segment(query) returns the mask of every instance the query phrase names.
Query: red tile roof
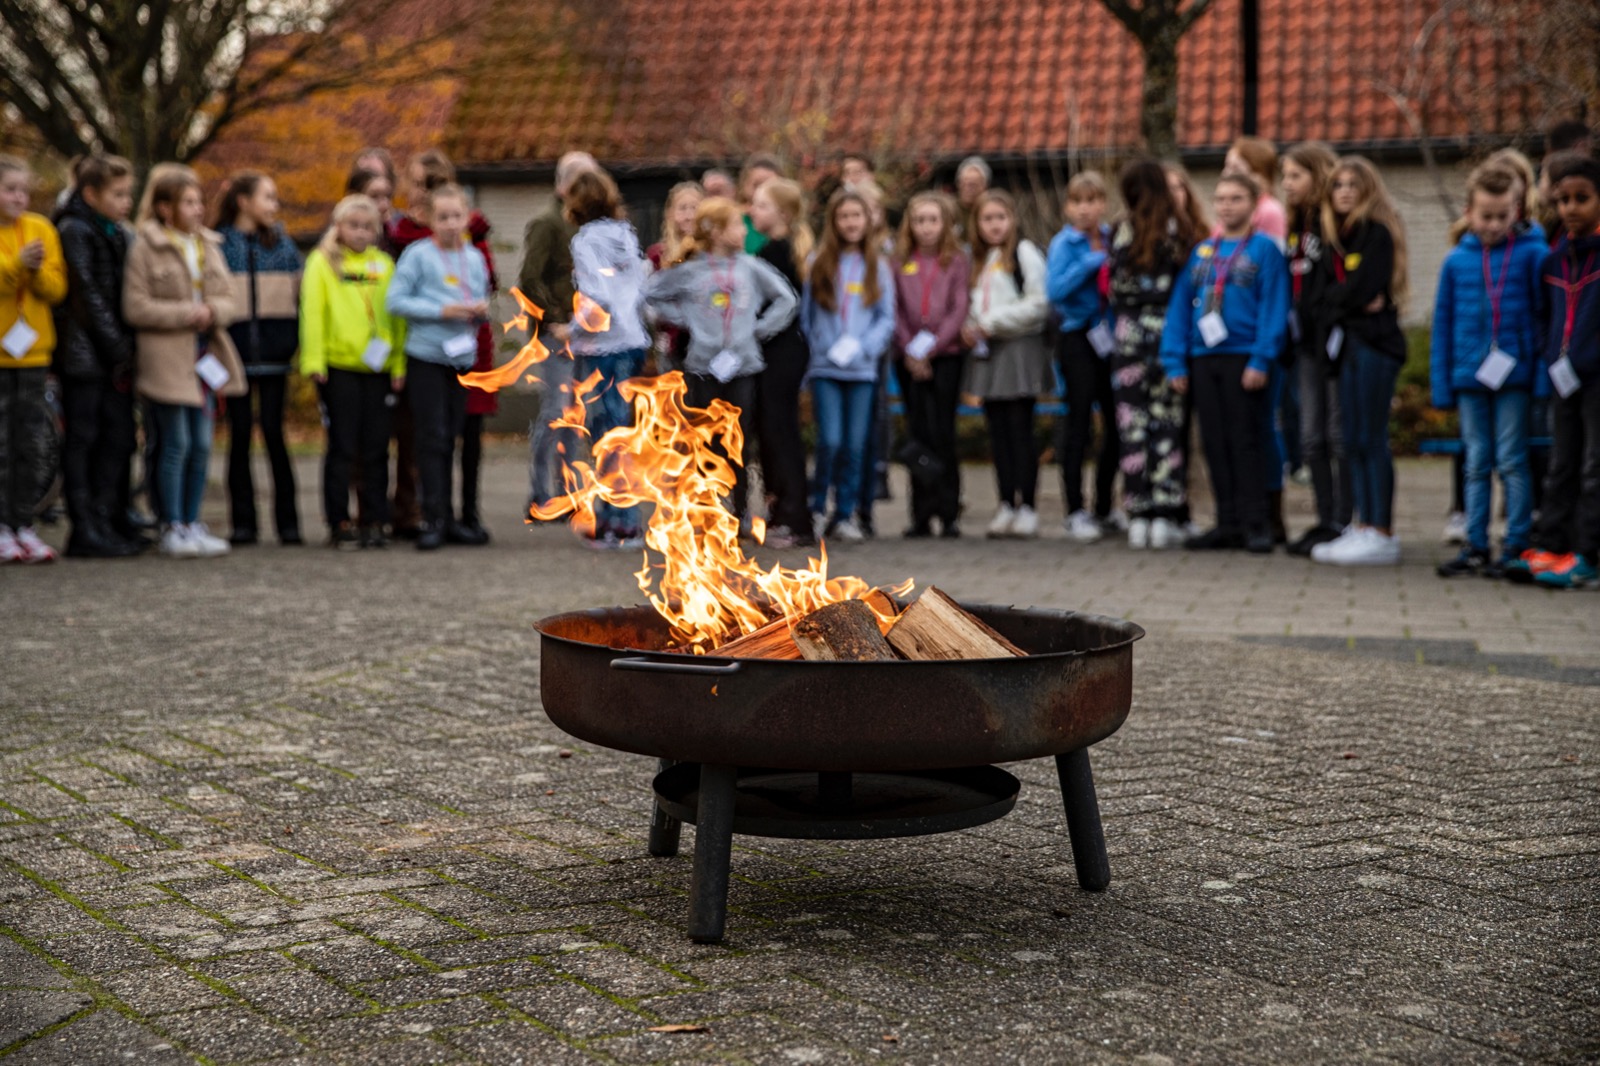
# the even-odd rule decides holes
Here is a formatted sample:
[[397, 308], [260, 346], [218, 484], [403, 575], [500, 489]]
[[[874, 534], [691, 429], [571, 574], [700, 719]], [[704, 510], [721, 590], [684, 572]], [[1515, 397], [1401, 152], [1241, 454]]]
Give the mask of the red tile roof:
[[[493, 26], [451, 119], [446, 144], [460, 163], [486, 165], [547, 164], [568, 148], [584, 148], [613, 163], [668, 165], [777, 149], [795, 158], [878, 147], [898, 155], [948, 158], [975, 151], [1002, 155], [1127, 147], [1137, 143], [1141, 64], [1133, 39], [1097, 0], [497, 0]], [[1350, 145], [1417, 140], [1381, 84], [1403, 82], [1412, 40], [1442, 0], [1260, 0], [1259, 133], [1280, 141], [1316, 136]], [[1180, 144], [1189, 149], [1223, 146], [1238, 132], [1242, 111], [1241, 0], [1217, 0], [1181, 43]], [[1522, 98], [1483, 120], [1465, 98], [1500, 64], [1510, 65], [1483, 32], [1459, 27], [1448, 43], [1438, 38], [1429, 61], [1430, 134], [1439, 137], [1523, 132], [1533, 116]]]

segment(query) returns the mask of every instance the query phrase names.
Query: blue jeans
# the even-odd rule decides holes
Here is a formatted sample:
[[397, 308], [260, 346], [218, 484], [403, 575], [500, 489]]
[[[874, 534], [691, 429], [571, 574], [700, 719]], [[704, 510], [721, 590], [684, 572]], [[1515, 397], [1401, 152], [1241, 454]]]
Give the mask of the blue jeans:
[[834, 499], [833, 515], [842, 520], [854, 516], [858, 511], [862, 486], [868, 472], [864, 469], [877, 386], [875, 381], [842, 381], [814, 377], [811, 383], [818, 436], [812, 482], [812, 512], [827, 514], [830, 489]]
[[213, 400], [208, 396], [204, 405], [197, 407], [153, 402], [151, 407], [158, 424], [159, 448], [156, 473], [160, 489], [162, 520], [170, 524], [197, 522], [206, 484], [213, 432]]
[[[587, 422], [591, 443], [597, 442], [607, 432], [614, 428], [633, 425], [633, 409], [631, 403], [622, 397], [616, 385], [637, 376], [642, 368], [646, 352], [641, 349], [583, 357], [582, 375], [584, 379], [598, 370], [601, 379], [595, 390], [588, 394]], [[642, 531], [638, 507], [622, 508], [603, 502], [596, 502], [595, 509], [597, 523], [596, 536], [602, 536], [609, 532], [622, 539], [638, 536]]]
[[565, 464], [563, 456], [576, 456], [578, 444], [577, 433], [570, 429], [553, 430], [549, 424], [556, 420], [571, 402], [575, 367], [573, 359], [557, 351], [535, 370], [539, 380], [540, 405], [538, 414], [530, 426], [530, 503], [545, 504], [553, 497], [565, 493], [562, 471]]
[[1358, 522], [1381, 529], [1392, 529], [1395, 474], [1389, 438], [1390, 410], [1402, 362], [1379, 353], [1347, 333], [1338, 375], [1346, 454], [1351, 473], [1354, 508]]
[[1528, 546], [1532, 519], [1532, 490], [1528, 459], [1530, 395], [1525, 391], [1508, 390], [1496, 393], [1474, 391], [1457, 394], [1461, 438], [1465, 447], [1465, 506], [1468, 522], [1468, 544], [1473, 549], [1488, 552], [1492, 494], [1491, 474], [1498, 471], [1505, 494], [1508, 515], [1504, 546], [1506, 552], [1520, 552]]

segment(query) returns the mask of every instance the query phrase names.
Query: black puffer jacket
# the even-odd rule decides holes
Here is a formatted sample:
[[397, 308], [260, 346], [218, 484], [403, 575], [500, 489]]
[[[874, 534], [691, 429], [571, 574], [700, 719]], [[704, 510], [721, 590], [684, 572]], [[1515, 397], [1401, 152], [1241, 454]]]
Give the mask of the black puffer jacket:
[[58, 375], [77, 378], [99, 378], [130, 369], [134, 355], [134, 334], [122, 318], [123, 274], [130, 239], [124, 228], [104, 218], [87, 205], [80, 193], [74, 193], [55, 216], [69, 278], [69, 295], [54, 311], [57, 336], [53, 367]]

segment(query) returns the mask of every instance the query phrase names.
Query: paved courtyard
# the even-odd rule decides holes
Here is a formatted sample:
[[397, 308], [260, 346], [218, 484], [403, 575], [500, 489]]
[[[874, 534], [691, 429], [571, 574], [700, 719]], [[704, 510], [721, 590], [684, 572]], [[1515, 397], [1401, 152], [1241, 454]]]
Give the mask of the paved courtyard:
[[[523, 468], [508, 450], [487, 469], [491, 548], [351, 554], [261, 546], [216, 562], [143, 561], [0, 570], [0, 1061], [11, 1064], [188, 1063], [985, 1063], [1587, 1062], [1600, 1054], [1600, 598], [1435, 579], [1448, 467], [1410, 462], [1401, 471], [1404, 567], [1342, 572], [1287, 558], [1134, 553], [1114, 544], [880, 541], [834, 554], [834, 567], [883, 582], [911, 576], [967, 599], [1072, 608], [1133, 618], [1151, 634], [1137, 649], [1134, 709], [1122, 731], [1093, 749], [1113, 876], [1103, 896], [1078, 891], [1052, 766], [1011, 766], [1025, 784], [1014, 815], [969, 832], [894, 842], [833, 844], [737, 838], [727, 943], [698, 947], [683, 936], [691, 860], [646, 855], [648, 760], [576, 744], [541, 715], [535, 619], [575, 607], [636, 601], [637, 555], [595, 555], [560, 528], [516, 528]], [[986, 474], [967, 473], [974, 531], [993, 502]], [[302, 462], [303, 515], [314, 529], [316, 467]], [[879, 528], [897, 533], [904, 503], [880, 504]], [[1058, 486], [1051, 483], [1045, 516], [1059, 520]]]

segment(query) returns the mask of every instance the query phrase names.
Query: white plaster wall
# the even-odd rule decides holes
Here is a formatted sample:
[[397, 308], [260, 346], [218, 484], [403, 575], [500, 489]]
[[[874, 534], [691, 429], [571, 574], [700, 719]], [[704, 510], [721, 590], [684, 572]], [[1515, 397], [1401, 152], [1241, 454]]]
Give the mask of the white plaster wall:
[[500, 275], [503, 292], [496, 305], [497, 314], [503, 311], [506, 318], [514, 312], [514, 303], [504, 292], [515, 284], [523, 255], [523, 235], [529, 221], [547, 208], [554, 198], [553, 186], [548, 185], [526, 184], [497, 184], [478, 186], [473, 190], [477, 207], [491, 224], [490, 241]]

